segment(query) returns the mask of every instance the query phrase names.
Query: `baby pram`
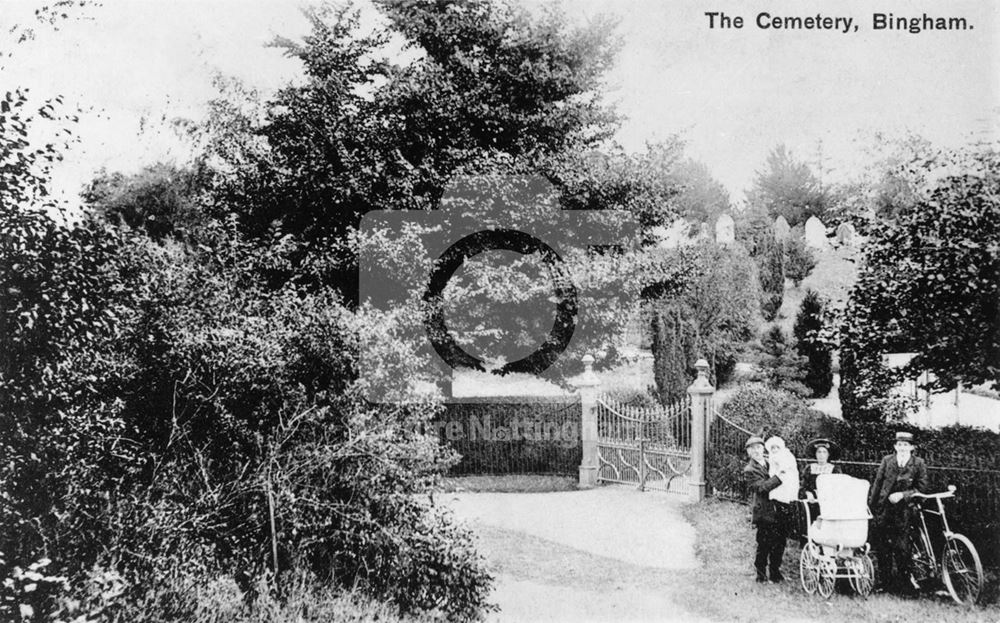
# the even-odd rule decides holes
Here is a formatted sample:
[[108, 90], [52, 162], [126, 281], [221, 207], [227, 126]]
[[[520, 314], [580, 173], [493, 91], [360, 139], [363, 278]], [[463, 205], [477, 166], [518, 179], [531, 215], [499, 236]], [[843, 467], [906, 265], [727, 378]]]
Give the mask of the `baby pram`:
[[800, 575], [803, 588], [809, 595], [817, 591], [825, 598], [832, 595], [837, 579], [846, 579], [856, 592], [866, 598], [874, 587], [874, 569], [867, 540], [870, 515], [867, 505], [868, 494], [870, 485], [868, 481], [841, 474], [825, 474], [817, 477], [817, 496], [819, 504], [819, 517], [813, 521], [808, 503], [801, 500], [808, 528], [806, 542], [802, 549], [800, 559]]

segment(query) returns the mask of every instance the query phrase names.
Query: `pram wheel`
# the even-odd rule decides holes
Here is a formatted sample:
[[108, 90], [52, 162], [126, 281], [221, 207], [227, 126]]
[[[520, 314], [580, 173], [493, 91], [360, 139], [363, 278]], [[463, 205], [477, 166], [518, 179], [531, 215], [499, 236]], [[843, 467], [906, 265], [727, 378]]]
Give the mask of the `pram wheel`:
[[834, 591], [837, 575], [837, 563], [835, 558], [820, 559], [818, 585], [818, 593], [825, 599], [831, 597]]
[[849, 560], [849, 581], [852, 587], [857, 593], [863, 597], [868, 597], [871, 593], [874, 587], [874, 566], [871, 557], [865, 552], [854, 557]]
[[820, 562], [816, 544], [808, 543], [801, 549], [800, 560], [800, 578], [803, 589], [808, 594], [812, 594], [816, 592], [818, 586]]

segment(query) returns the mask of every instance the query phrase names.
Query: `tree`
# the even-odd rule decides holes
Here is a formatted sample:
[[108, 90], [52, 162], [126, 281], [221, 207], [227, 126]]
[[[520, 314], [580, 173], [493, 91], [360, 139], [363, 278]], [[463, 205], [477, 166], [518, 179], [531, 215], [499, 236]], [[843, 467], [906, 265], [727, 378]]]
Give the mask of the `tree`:
[[[485, 1], [424, 3], [384, 0], [376, 3], [388, 19], [388, 27], [371, 33], [360, 33], [357, 12], [330, 6], [308, 12], [313, 31], [300, 43], [280, 39], [277, 44], [304, 64], [306, 83], [281, 90], [268, 104], [262, 124], [231, 107], [217, 105], [214, 126], [242, 129], [213, 144], [214, 156], [225, 165], [215, 187], [218, 205], [237, 214], [246, 233], [263, 237], [272, 224], [314, 245], [330, 239], [342, 244], [340, 269], [332, 276], [348, 302], [356, 296], [356, 251], [346, 244], [363, 214], [371, 210], [434, 209], [448, 180], [456, 173], [537, 171], [539, 160], [596, 146], [614, 131], [615, 115], [601, 103], [597, 89], [601, 75], [610, 66], [614, 50], [609, 21], [599, 20], [584, 28], [574, 28], [556, 11], [537, 19], [510, 4]], [[401, 37], [415, 53], [406, 64], [386, 60], [382, 45], [389, 37]]]
[[[858, 280], [849, 296], [842, 338], [845, 407], [850, 406], [852, 417], [883, 418], [876, 407], [890, 397], [890, 390], [900, 381], [929, 371], [933, 376], [928, 391], [947, 391], [959, 382], [1000, 384], [1000, 325], [997, 314], [1000, 307], [1000, 250], [995, 233], [1000, 225], [1000, 157], [989, 148], [968, 148], [960, 150], [939, 152], [933, 158], [907, 163], [897, 175], [911, 179], [925, 179], [914, 202], [897, 207], [894, 219], [869, 222], [869, 235]], [[913, 352], [917, 355], [905, 366], [895, 371], [884, 368], [881, 355], [894, 352]]]
[[764, 319], [770, 322], [776, 318], [783, 301], [785, 282], [785, 258], [784, 245], [782, 241], [776, 241], [762, 258], [760, 273], [761, 292], [762, 296], [761, 309]]
[[695, 268], [694, 273], [687, 277], [687, 283], [678, 293], [664, 297], [652, 304], [654, 370], [661, 401], [669, 402], [685, 391], [690, 381], [690, 373], [697, 358], [704, 357], [708, 360], [717, 384], [724, 383], [735, 366], [736, 356], [753, 338], [753, 332], [758, 319], [759, 289], [753, 264], [741, 247], [708, 244], [678, 253], [691, 253]]
[[674, 166], [671, 172], [671, 177], [679, 187], [680, 191], [675, 200], [680, 215], [693, 223], [707, 223], [712, 226], [720, 216], [730, 211], [730, 197], [724, 186], [713, 177], [707, 166], [700, 162], [689, 158]]
[[808, 396], [811, 392], [804, 382], [807, 362], [806, 358], [799, 355], [789, 343], [781, 327], [777, 325], [772, 325], [761, 339], [761, 349], [764, 356], [760, 364], [767, 384], [775, 389], [787, 391], [802, 397]]
[[828, 395], [833, 385], [832, 359], [831, 348], [823, 339], [825, 323], [824, 312], [825, 305], [819, 294], [810, 289], [804, 297], [793, 328], [793, 334], [796, 340], [796, 349], [799, 355], [806, 357], [807, 363], [804, 383], [812, 392], [813, 397], [824, 397]]
[[827, 190], [805, 162], [797, 160], [784, 145], [777, 145], [768, 155], [765, 169], [758, 172], [753, 186], [748, 194], [749, 202], [766, 210], [772, 220], [780, 215], [785, 217], [791, 227], [803, 223], [811, 216], [823, 217], [830, 198]]

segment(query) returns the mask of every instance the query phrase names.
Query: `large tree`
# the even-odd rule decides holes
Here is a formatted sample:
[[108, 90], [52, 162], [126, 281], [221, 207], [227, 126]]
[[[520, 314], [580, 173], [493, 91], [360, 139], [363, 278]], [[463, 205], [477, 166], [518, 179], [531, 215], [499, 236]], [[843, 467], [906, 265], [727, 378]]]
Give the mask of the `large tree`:
[[[600, 78], [611, 62], [614, 49], [608, 22], [598, 21], [585, 28], [574, 28], [555, 11], [539, 19], [510, 4], [484, 1], [419, 3], [385, 0], [375, 3], [387, 18], [387, 25], [372, 32], [361, 32], [357, 12], [328, 6], [308, 12], [314, 29], [302, 42], [278, 41], [288, 54], [303, 62], [306, 82], [283, 90], [267, 104], [262, 123], [228, 106], [215, 108], [229, 117], [212, 123], [243, 129], [212, 145], [225, 167], [216, 187], [220, 205], [238, 214], [247, 232], [263, 236], [276, 221], [284, 231], [314, 243], [329, 237], [343, 241], [357, 226], [361, 215], [371, 210], [434, 209], [448, 180], [457, 172], [527, 171], [545, 158], [598, 143], [612, 134], [616, 117], [599, 100]], [[355, 296], [352, 255], [346, 254], [339, 277], [349, 300]], [[388, 60], [383, 44], [391, 37], [403, 39], [409, 62]]]
[[829, 192], [806, 162], [797, 159], [784, 145], [778, 145], [768, 155], [765, 168], [757, 173], [754, 183], [748, 194], [748, 199], [751, 204], [766, 209], [772, 219], [783, 215], [791, 226], [803, 223], [811, 216], [822, 217], [830, 201]]
[[[972, 148], [938, 153], [935, 157], [905, 164], [897, 176], [925, 180], [913, 202], [896, 207], [894, 218], [869, 222], [870, 238], [864, 250], [863, 262], [845, 311], [843, 389], [845, 407], [865, 417], [880, 417], [870, 409], [886, 397], [893, 384], [904, 378], [915, 378], [924, 371], [932, 373], [929, 391], [946, 391], [960, 382], [975, 384], [989, 382], [1000, 386], [1000, 237], [1000, 158], [993, 149]], [[882, 366], [882, 354], [908, 351], [917, 355], [903, 368], [891, 371]]]

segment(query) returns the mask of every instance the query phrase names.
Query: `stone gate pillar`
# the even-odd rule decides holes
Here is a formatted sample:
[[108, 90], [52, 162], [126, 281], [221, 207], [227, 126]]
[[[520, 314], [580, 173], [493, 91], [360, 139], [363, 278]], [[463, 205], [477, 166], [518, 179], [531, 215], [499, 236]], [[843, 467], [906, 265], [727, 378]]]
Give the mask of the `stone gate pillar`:
[[687, 391], [691, 399], [691, 467], [689, 475], [689, 499], [693, 502], [699, 502], [704, 499], [706, 492], [706, 456], [708, 425], [708, 421], [714, 389], [710, 383], [708, 375], [709, 365], [705, 359], [699, 359], [695, 365], [698, 375]]
[[573, 383], [580, 392], [581, 414], [582, 461], [579, 470], [579, 488], [591, 488], [596, 486], [599, 465], [597, 444], [598, 436], [597, 413], [597, 389], [599, 381], [592, 368], [595, 359], [587, 353], [582, 360], [586, 370], [581, 377]]

